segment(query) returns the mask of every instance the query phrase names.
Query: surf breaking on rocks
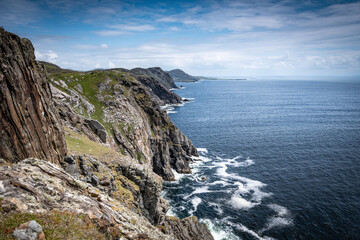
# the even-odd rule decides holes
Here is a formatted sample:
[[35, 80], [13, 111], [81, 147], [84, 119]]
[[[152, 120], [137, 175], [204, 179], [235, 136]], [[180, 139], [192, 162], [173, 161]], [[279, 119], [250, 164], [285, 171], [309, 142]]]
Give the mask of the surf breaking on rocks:
[[[176, 181], [167, 183], [164, 185], [163, 197], [170, 202], [172, 207], [168, 213], [174, 216], [183, 217], [194, 215], [198, 216], [201, 221], [206, 223], [211, 231], [215, 239], [219, 240], [226, 239], [238, 239], [233, 231], [239, 231], [247, 234], [254, 239], [272, 239], [266, 236], [266, 232], [273, 228], [289, 226], [293, 224], [291, 213], [288, 209], [275, 203], [270, 203], [262, 204], [264, 199], [271, 200], [272, 193], [265, 190], [267, 185], [259, 181], [244, 177], [239, 175], [237, 170], [250, 167], [257, 163], [252, 159], [241, 155], [231, 158], [217, 155], [205, 148], [197, 148], [200, 156], [193, 159], [192, 168], [193, 174], [175, 174]], [[224, 214], [225, 211], [248, 212], [260, 204], [272, 213], [268, 215], [266, 222], [262, 228], [257, 230], [250, 229], [234, 217], [229, 217], [229, 214]]]

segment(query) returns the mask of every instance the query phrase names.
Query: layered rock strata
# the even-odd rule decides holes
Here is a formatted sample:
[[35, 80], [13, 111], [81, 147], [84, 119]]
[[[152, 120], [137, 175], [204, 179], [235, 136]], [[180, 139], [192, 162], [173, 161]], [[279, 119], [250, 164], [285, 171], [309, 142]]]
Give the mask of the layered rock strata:
[[1, 45], [0, 52], [0, 135], [0, 157], [13, 162], [17, 162], [28, 157], [36, 157], [48, 160], [55, 163], [61, 162], [66, 153], [66, 145], [61, 123], [58, 116], [51, 99], [51, 92], [46, 77], [45, 69], [35, 61], [34, 49], [31, 43], [28, 39], [21, 39], [17, 35], [7, 32], [2, 28], [0, 28], [0, 41]]

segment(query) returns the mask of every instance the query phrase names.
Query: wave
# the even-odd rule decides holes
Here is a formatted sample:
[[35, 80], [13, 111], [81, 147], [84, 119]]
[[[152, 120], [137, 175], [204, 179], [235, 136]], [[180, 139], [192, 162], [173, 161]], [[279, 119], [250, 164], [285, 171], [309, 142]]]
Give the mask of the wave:
[[[293, 224], [290, 211], [286, 208], [275, 203], [264, 205], [274, 211], [274, 214], [269, 214], [263, 226], [260, 230], [252, 230], [243, 225], [236, 220], [231, 218], [222, 218], [224, 211], [228, 211], [229, 208], [235, 211], [245, 211], [249, 212], [254, 207], [262, 204], [264, 198], [268, 198], [274, 194], [263, 189], [268, 185], [263, 182], [247, 178], [239, 175], [238, 168], [245, 168], [255, 164], [254, 160], [248, 157], [244, 158], [241, 154], [232, 158], [227, 158], [221, 155], [213, 155], [205, 148], [198, 148], [199, 157], [192, 157], [193, 161], [191, 164], [193, 174], [182, 174], [174, 173], [179, 187], [183, 187], [180, 181], [182, 178], [186, 178], [186, 188], [185, 193], [180, 195], [176, 193], [176, 188], [173, 196], [182, 203], [175, 209], [171, 209], [170, 214], [174, 215], [175, 212], [181, 212], [181, 215], [191, 215], [204, 210], [204, 206], [209, 207], [214, 219], [220, 218], [216, 226], [208, 218], [207, 223], [211, 232], [216, 240], [229, 239], [238, 239], [238, 237], [229, 238], [233, 229], [249, 234], [252, 238], [257, 239], [266, 240], [273, 239], [262, 234], [272, 228], [288, 226]], [[204, 176], [206, 180], [200, 179]], [[171, 184], [169, 189], [171, 192]]]
[[198, 206], [202, 203], [202, 199], [196, 196], [195, 197], [190, 200], [192, 201], [190, 201], [194, 209], [189, 211], [189, 214], [192, 215], [197, 211]]
[[276, 214], [267, 219], [266, 227], [265, 227], [258, 232], [261, 233], [262, 233], [272, 228], [277, 227], [283, 227], [288, 226], [293, 224], [293, 219], [292, 219], [290, 211], [286, 208], [282, 206], [275, 204], [268, 204], [267, 206], [271, 209], [276, 212]]
[[197, 151], [200, 152], [204, 153], [208, 153], [208, 150], [205, 148], [197, 148]]
[[231, 229], [229, 228], [222, 229], [225, 228], [220, 226], [219, 226], [209, 219], [200, 219], [200, 221], [205, 223], [210, 231], [215, 240], [237, 240], [238, 238], [233, 234]]
[[249, 234], [257, 239], [262, 240], [276, 240], [273, 238], [265, 236], [261, 236], [261, 234], [257, 233], [254, 231], [249, 229], [243, 225], [241, 224], [237, 225], [236, 224], [236, 228], [241, 231], [244, 232], [248, 233]]
[[247, 200], [238, 195], [233, 195], [229, 201], [228, 201], [231, 206], [237, 209], [244, 209], [246, 210], [251, 208], [255, 206], [260, 204], [261, 203], [248, 201]]
[[185, 177], [191, 175], [191, 174], [178, 173], [176, 170], [172, 169], [173, 175], [174, 173], [175, 181], [172, 183], [179, 183], [180, 180]]

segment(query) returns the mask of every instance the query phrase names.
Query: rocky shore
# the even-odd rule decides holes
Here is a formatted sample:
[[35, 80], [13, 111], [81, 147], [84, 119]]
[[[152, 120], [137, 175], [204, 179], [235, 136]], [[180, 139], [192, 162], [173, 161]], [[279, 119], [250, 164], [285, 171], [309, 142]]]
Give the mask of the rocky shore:
[[0, 148], [0, 239], [21, 239], [24, 234], [30, 239], [85, 239], [150, 239], [209, 240], [213, 239], [205, 224], [201, 224], [196, 217], [181, 219], [167, 216], [168, 204], [161, 196], [162, 180], [174, 180], [174, 171], [181, 173], [191, 173], [191, 156], [198, 156], [196, 149], [188, 138], [173, 124], [160, 105], [180, 103], [181, 98], [168, 90], [176, 86], [170, 75], [158, 68], [128, 70], [124, 69], [97, 70], [86, 72], [80, 72], [62, 69], [52, 64], [40, 63], [35, 60], [34, 49], [30, 41], [19, 37], [0, 28], [0, 129], [1, 133]]

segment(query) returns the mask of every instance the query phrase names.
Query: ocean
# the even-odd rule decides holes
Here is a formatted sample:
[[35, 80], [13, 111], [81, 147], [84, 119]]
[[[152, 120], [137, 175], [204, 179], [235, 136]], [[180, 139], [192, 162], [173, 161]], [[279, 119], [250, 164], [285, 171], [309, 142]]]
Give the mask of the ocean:
[[340, 81], [278, 81], [274, 80], [238, 81], [225, 80], [215, 81], [202, 81], [195, 83], [177, 83], [182, 89], [175, 91], [182, 97], [188, 99], [192, 102], [169, 110], [169, 115], [173, 121], [188, 137], [198, 149], [200, 156], [192, 165], [193, 175], [176, 174], [177, 181], [164, 183], [163, 197], [172, 204], [168, 214], [182, 218], [194, 215], [207, 224], [216, 239], [360, 239], [360, 82], [346, 82]]

